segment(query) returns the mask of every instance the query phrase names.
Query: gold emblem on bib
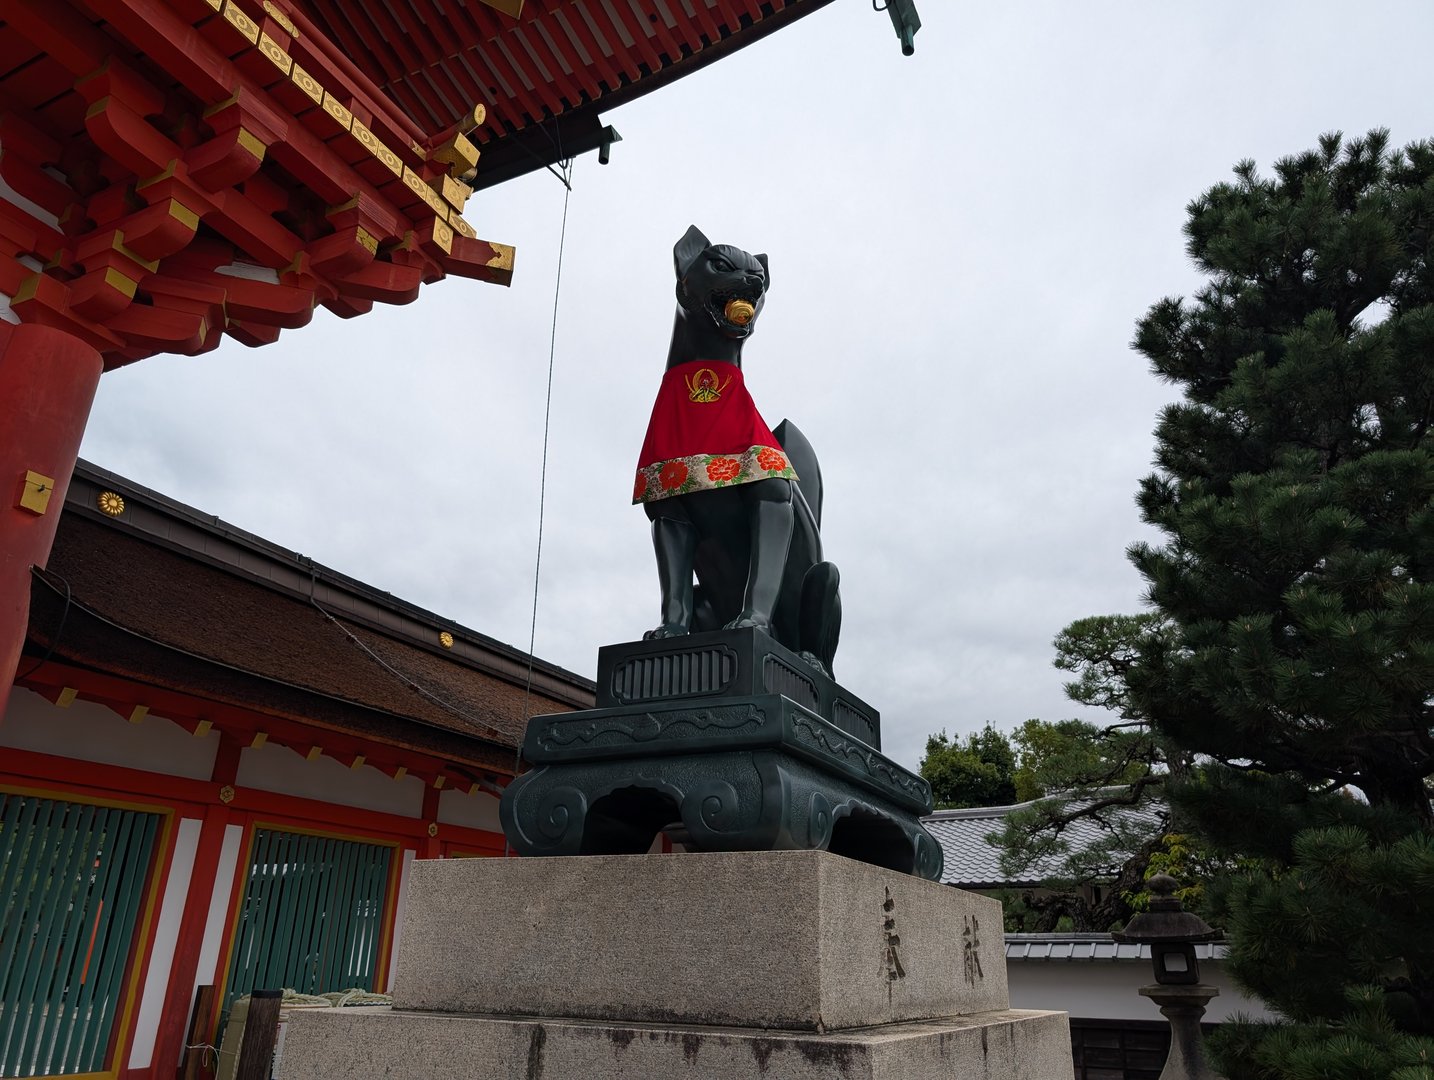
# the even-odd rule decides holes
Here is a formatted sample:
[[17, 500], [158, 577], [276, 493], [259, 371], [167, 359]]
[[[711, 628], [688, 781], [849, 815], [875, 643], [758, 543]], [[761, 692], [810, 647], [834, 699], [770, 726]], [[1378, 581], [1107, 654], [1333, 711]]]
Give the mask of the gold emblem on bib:
[[725, 382], [721, 382], [716, 373], [711, 368], [702, 368], [685, 379], [691, 401], [699, 403], [711, 403], [720, 400], [722, 394], [731, 383], [733, 377], [729, 376]]

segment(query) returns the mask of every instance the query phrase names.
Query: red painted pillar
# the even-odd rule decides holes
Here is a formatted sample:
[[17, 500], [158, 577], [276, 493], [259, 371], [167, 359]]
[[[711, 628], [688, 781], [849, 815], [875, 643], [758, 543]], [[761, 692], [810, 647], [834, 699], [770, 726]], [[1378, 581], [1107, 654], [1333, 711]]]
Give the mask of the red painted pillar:
[[65, 497], [103, 365], [100, 354], [84, 342], [60, 330], [34, 324], [12, 324], [0, 321], [0, 499], [0, 663], [0, 718], [3, 714], [28, 627], [31, 565], [45, 565], [51, 551]]
[[[210, 903], [215, 890], [228, 888], [228, 882], [215, 883], [225, 832], [230, 820], [229, 808], [221, 804], [208, 807], [202, 824], [187, 896], [182, 915], [152, 1059], [152, 1075], [161, 1080], [169, 1080], [174, 1075], [170, 1065], [180, 1061], [193, 1010], [199, 959], [206, 930]], [[203, 1022], [207, 1026], [211, 1018], [205, 1017]]]
[[426, 824], [427, 835], [418, 843], [416, 855], [417, 859], [438, 859], [441, 855], [441, 846], [438, 836], [439, 828], [437, 821], [441, 789], [431, 786], [425, 788], [421, 809], [421, 818]]

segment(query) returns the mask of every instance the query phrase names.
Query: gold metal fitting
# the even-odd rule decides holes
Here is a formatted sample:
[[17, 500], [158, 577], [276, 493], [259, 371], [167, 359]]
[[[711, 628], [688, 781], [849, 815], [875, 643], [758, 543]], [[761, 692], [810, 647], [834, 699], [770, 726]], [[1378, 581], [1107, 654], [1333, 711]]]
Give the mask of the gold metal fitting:
[[97, 501], [98, 508], [103, 512], [112, 516], [118, 516], [124, 512], [125, 506], [124, 499], [119, 494], [112, 491], [105, 491], [98, 496]]
[[748, 301], [740, 299], [732, 299], [725, 305], [724, 316], [730, 322], [739, 326], [746, 326], [755, 317], [755, 306]]
[[442, 631], [439, 635], [439, 641], [442, 647], [446, 649], [454, 647], [454, 637], [449, 631]]

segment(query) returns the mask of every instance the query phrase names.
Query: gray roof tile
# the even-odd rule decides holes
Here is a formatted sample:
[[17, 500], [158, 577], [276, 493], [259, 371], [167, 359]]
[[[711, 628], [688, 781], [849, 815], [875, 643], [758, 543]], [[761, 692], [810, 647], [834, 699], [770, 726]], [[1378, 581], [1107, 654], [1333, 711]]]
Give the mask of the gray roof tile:
[[[1114, 942], [1109, 934], [1081, 933], [1009, 933], [1004, 936], [1007, 961], [1038, 962], [1060, 961], [1075, 962], [1149, 961], [1151, 957], [1150, 946]], [[1196, 944], [1197, 959], [1218, 961], [1226, 956], [1226, 945], [1220, 942]]]
[[[1000, 848], [986, 838], [1000, 831], [1008, 814], [1035, 805], [1029, 802], [1015, 805], [938, 811], [922, 819], [925, 826], [942, 846], [945, 857], [942, 883], [972, 888], [1031, 887], [1058, 875], [1061, 859], [1051, 859], [1032, 867], [1026, 874], [1013, 878], [1003, 873], [1000, 867]], [[1105, 838], [1106, 830], [1094, 820], [1081, 819], [1067, 826], [1063, 835], [1074, 850], [1090, 846]], [[1160, 821], [1155, 811], [1143, 807], [1119, 810], [1128, 818], [1145, 818], [1154, 826]]]

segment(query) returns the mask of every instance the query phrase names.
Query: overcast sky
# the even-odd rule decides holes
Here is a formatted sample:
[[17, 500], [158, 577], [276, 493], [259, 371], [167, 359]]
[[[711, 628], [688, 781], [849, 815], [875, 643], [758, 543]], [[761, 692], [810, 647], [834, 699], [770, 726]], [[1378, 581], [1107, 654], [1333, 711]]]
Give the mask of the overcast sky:
[[[845, 618], [836, 676], [882, 712], [885, 750], [914, 769], [928, 735], [1082, 714], [1064, 698], [1049, 642], [1073, 618], [1141, 609], [1142, 586], [1123, 549], [1147, 533], [1133, 504], [1137, 481], [1150, 470], [1155, 414], [1173, 396], [1128, 346], [1136, 319], [1160, 296], [1189, 294], [1200, 282], [1183, 254], [1184, 206], [1246, 157], [1261, 165], [1312, 146], [1321, 132], [1389, 127], [1397, 144], [1434, 136], [1434, 4], [1418, 2], [972, 2], [921, 0], [916, 56], [903, 58], [887, 17], [862, 0], [840, 0], [765, 40], [605, 117], [624, 136], [604, 168], [589, 154], [576, 164], [558, 316], [537, 655], [591, 676], [600, 644], [637, 638], [659, 618], [646, 517], [630, 503], [633, 470], [671, 334], [673, 242], [694, 222], [712, 239], [770, 255], [773, 287], [743, 359], [749, 385], [769, 424], [790, 416], [819, 451], [826, 485], [824, 544], [841, 571]], [[157, 357], [104, 376], [81, 454], [89, 460], [472, 628], [526, 649], [532, 610], [545, 392], [563, 187], [540, 172], [474, 196], [466, 214], [480, 236], [517, 246], [511, 289], [455, 279], [424, 287], [417, 302], [344, 322], [321, 309], [310, 324], [257, 351], [230, 342], [202, 358]]]

